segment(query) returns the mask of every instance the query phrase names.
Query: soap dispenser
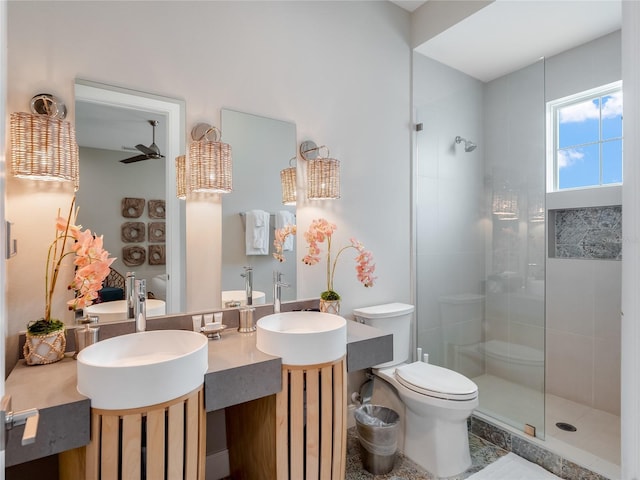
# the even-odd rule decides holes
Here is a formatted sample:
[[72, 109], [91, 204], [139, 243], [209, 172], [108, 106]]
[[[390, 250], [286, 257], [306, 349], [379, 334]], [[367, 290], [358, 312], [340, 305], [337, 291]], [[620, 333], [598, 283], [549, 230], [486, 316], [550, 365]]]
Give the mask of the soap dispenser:
[[98, 335], [100, 327], [96, 325], [99, 319], [99, 317], [95, 315], [88, 315], [77, 321], [79, 323], [85, 326], [84, 327], [75, 329], [75, 333], [76, 351], [73, 357], [75, 359], [82, 349], [93, 344], [98, 342]]

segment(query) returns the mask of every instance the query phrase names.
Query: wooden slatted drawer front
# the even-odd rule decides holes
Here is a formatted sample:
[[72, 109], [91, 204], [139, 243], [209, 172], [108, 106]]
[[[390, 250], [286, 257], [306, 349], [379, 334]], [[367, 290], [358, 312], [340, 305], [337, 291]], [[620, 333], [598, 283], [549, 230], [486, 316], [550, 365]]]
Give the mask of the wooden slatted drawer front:
[[61, 465], [60, 478], [64, 480], [127, 480], [131, 479], [166, 480], [204, 480], [206, 428], [206, 413], [204, 409], [203, 386], [186, 395], [165, 403], [143, 408], [126, 410], [106, 410], [92, 409], [91, 434], [91, 443], [85, 447], [61, 454]]
[[344, 358], [333, 363], [309, 366], [282, 365], [282, 391], [276, 395], [276, 459], [278, 480], [343, 480], [345, 473], [346, 443], [346, 363]]

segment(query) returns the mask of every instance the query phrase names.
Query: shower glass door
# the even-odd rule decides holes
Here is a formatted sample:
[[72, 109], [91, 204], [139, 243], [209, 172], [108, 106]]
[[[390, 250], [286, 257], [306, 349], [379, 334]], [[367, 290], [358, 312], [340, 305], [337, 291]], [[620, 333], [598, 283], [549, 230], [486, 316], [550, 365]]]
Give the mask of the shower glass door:
[[522, 431], [527, 424], [535, 428], [537, 437], [544, 438], [544, 342], [545, 338], [544, 291], [545, 255], [545, 114], [543, 61], [489, 82], [482, 82], [415, 52], [414, 57], [414, 100], [416, 120], [424, 127], [416, 135], [416, 160], [415, 165], [417, 344], [429, 356], [430, 362], [455, 370], [470, 378], [479, 386], [480, 412]]

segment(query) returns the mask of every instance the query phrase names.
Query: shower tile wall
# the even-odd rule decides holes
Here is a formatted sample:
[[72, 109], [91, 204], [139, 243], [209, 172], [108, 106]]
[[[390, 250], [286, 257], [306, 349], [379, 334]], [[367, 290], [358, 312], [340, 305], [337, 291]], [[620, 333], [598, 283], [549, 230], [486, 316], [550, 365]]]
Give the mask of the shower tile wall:
[[620, 415], [620, 334], [621, 262], [613, 260], [604, 260], [548, 258], [547, 265], [546, 306], [547, 327], [546, 332], [546, 392], [578, 402], [616, 415]]
[[[617, 415], [620, 411], [620, 343], [621, 261], [583, 258], [554, 258], [550, 255], [546, 263], [546, 392]], [[550, 101], [616, 81], [621, 79], [620, 30], [550, 58], [546, 62], [546, 100]], [[598, 192], [586, 189], [547, 194], [546, 205], [551, 210], [566, 210], [596, 206], [602, 211], [604, 206], [621, 204], [621, 193], [614, 202], [605, 190], [616, 190], [615, 186]], [[582, 235], [586, 218], [578, 216], [564, 224], [574, 226], [577, 236]], [[561, 237], [571, 238], [570, 230], [566, 230]], [[554, 249], [550, 241], [549, 250], [553, 253]], [[591, 215], [593, 211], [580, 215]], [[608, 225], [616, 221], [607, 220]]]
[[[451, 68], [416, 53], [414, 57], [414, 71], [416, 88], [414, 92], [417, 121], [423, 123], [423, 130], [416, 135], [418, 155], [416, 168], [417, 260], [417, 285], [418, 343], [429, 356], [430, 362], [446, 366], [447, 349], [442, 326], [442, 300], [458, 294], [481, 294], [485, 270], [483, 212], [484, 190], [483, 146], [479, 141], [482, 137], [482, 83]], [[462, 136], [479, 144], [473, 152], [464, 152], [464, 146], [455, 144], [455, 136]]]

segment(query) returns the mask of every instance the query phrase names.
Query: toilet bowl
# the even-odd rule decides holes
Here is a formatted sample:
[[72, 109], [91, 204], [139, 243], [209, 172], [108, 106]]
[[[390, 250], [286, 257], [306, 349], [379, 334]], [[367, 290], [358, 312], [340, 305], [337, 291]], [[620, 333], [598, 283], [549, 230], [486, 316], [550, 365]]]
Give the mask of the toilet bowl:
[[471, 464], [468, 441], [467, 419], [478, 405], [478, 390], [476, 384], [464, 376], [452, 370], [422, 362], [406, 363], [409, 356], [409, 341], [411, 321], [414, 307], [410, 305], [395, 303], [353, 310], [357, 319], [376, 328], [393, 334], [394, 354], [393, 360], [373, 368], [374, 377], [373, 400], [376, 404], [380, 398], [401, 415], [400, 429], [403, 437], [399, 447], [407, 457], [437, 477], [450, 477], [464, 472]]

